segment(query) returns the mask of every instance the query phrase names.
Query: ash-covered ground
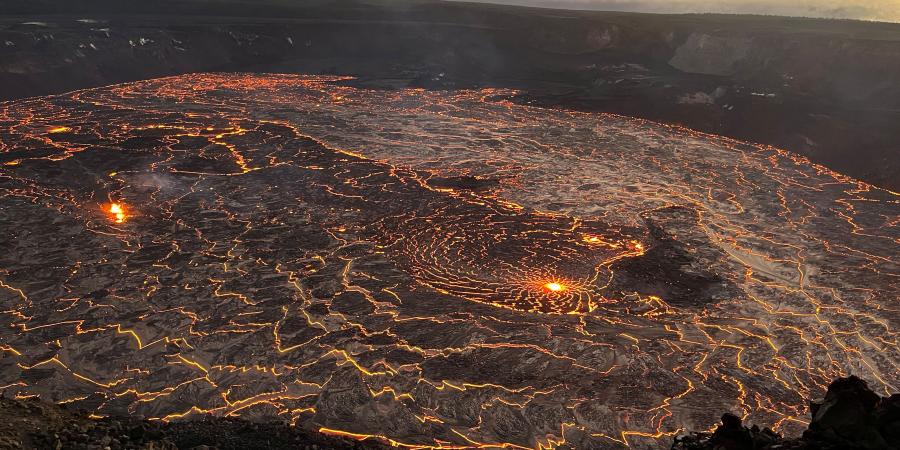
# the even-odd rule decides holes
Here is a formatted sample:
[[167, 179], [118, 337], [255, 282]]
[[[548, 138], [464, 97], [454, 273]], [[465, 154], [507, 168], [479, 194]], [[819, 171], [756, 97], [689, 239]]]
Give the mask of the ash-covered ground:
[[283, 420], [328, 434], [381, 440], [398, 445], [611, 448], [658, 448], [682, 430], [712, 429], [724, 410], [790, 435], [805, 428], [809, 415], [805, 398], [820, 395], [833, 377], [852, 372], [866, 378], [879, 394], [898, 390], [897, 306], [900, 197], [778, 150], [625, 117], [534, 108], [511, 103], [512, 90], [363, 90], [335, 77], [200, 74], [154, 80], [0, 104], [0, 350], [0, 383], [6, 396], [35, 396], [102, 415], [131, 415], [170, 421], [216, 415]]

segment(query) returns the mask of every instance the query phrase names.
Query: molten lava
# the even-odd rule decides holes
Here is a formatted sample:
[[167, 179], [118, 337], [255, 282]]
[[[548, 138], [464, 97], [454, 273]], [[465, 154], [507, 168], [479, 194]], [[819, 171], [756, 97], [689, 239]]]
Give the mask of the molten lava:
[[544, 288], [551, 292], [561, 292], [566, 290], [566, 286], [557, 282], [549, 282], [544, 285]]
[[126, 219], [124, 208], [120, 203], [111, 203], [109, 207], [108, 212], [114, 217], [115, 223], [123, 223]]
[[[782, 434], [801, 433], [810, 418], [806, 398], [822, 393], [832, 379], [853, 371], [885, 393], [900, 385], [900, 270], [900, 196], [829, 171], [788, 152], [626, 117], [535, 108], [497, 100], [511, 92], [492, 89], [447, 91], [369, 90], [350, 87], [343, 78], [287, 75], [193, 74], [0, 104], [0, 230], [0, 277], [0, 389], [9, 397], [46, 399], [99, 416], [135, 414], [158, 421], [230, 415], [283, 420], [333, 435], [405, 448], [596, 448], [638, 450], [660, 449], [685, 428], [715, 427], [716, 418], [696, 413], [717, 404]], [[131, 203], [152, 220], [132, 220]]]

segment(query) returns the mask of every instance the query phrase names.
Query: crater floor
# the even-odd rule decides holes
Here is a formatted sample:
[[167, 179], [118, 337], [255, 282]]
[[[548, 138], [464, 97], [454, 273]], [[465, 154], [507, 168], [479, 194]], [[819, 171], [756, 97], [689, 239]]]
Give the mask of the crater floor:
[[199, 74], [153, 80], [0, 104], [0, 384], [6, 396], [34, 396], [107, 415], [129, 414], [170, 421], [209, 414], [290, 420], [298, 426], [361, 439], [369, 437], [404, 446], [485, 447], [658, 448], [680, 430], [712, 429], [724, 410], [791, 435], [806, 427], [806, 398], [820, 395], [831, 378], [856, 373], [883, 393], [900, 387], [897, 347], [900, 198], [782, 151], [624, 117], [533, 108], [507, 102], [513, 91], [363, 90], [335, 77]]

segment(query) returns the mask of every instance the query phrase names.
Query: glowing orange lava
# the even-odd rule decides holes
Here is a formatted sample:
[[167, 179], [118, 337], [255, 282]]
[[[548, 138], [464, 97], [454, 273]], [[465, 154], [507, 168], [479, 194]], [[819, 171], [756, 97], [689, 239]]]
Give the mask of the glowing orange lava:
[[[286, 75], [196, 74], [0, 104], [0, 207], [6, 224], [40, 228], [15, 236], [16, 250], [0, 253], [2, 391], [17, 398], [48, 397], [99, 417], [135, 413], [158, 422], [215, 415], [286, 419], [320, 433], [405, 449], [504, 449], [599, 448], [638, 450], [668, 447], [683, 427], [714, 428], [715, 417], [696, 419], [694, 413], [710, 404], [723, 404], [782, 434], [798, 434], [809, 422], [806, 398], [824, 392], [829, 380], [853, 371], [887, 394], [900, 384], [896, 270], [900, 197], [774, 149], [625, 117], [521, 106], [508, 101], [513, 91], [358, 90], [338, 83], [346, 78]], [[41, 241], [47, 233], [68, 236], [65, 245]], [[401, 410], [387, 427], [376, 413]], [[115, 276], [117, 296], [97, 287]], [[575, 124], [594, 133], [557, 133]], [[363, 395], [334, 397], [335, 387]], [[46, 286], [59, 286], [64, 295], [46, 295]], [[426, 141], [436, 141], [432, 151], [419, 151]], [[54, 177], [57, 172], [88, 175]]]
[[619, 245], [613, 242], [611, 242], [598, 235], [586, 234], [582, 236], [582, 241], [590, 245], [595, 246], [606, 246], [614, 248], [618, 247]]
[[124, 207], [119, 203], [111, 203], [109, 207], [108, 212], [113, 215], [115, 219], [115, 223], [123, 223], [125, 220], [125, 214]]
[[561, 292], [566, 290], [566, 286], [557, 282], [549, 282], [544, 285], [544, 288], [551, 292]]

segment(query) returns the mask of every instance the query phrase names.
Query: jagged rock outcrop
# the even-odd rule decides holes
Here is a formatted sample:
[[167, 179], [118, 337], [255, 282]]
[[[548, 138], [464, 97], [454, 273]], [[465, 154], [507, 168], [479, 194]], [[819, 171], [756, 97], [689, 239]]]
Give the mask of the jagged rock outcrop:
[[855, 376], [838, 379], [831, 383], [823, 401], [810, 403], [812, 418], [808, 429], [798, 439], [786, 439], [767, 428], [761, 429], [755, 425], [749, 428], [742, 425], [740, 418], [728, 412], [722, 416], [722, 424], [712, 433], [694, 433], [676, 438], [671, 450], [772, 450], [776, 449], [841, 450], [894, 450], [900, 448], [900, 393], [883, 398], [870, 390], [866, 382]]

